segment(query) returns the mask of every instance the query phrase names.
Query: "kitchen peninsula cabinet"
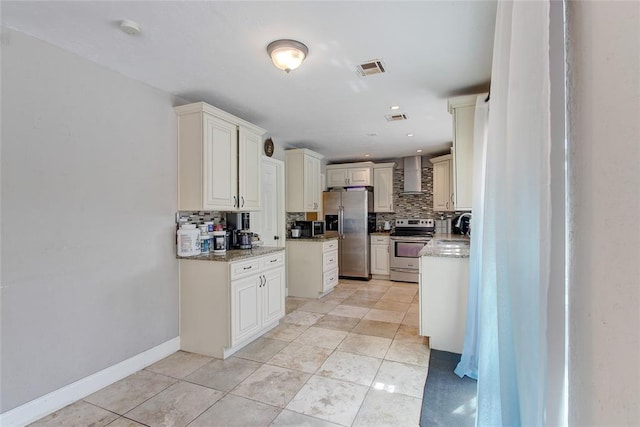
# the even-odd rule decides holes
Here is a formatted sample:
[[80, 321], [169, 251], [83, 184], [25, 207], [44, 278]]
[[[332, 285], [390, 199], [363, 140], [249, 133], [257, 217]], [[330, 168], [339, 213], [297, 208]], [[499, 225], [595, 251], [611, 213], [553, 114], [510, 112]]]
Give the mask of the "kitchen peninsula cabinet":
[[283, 249], [266, 255], [252, 257], [234, 262], [180, 259], [180, 327], [181, 349], [187, 351], [219, 358], [226, 358], [270, 329], [276, 326], [285, 313], [285, 253]]
[[285, 151], [285, 168], [286, 178], [285, 203], [287, 212], [317, 212], [321, 211], [322, 197], [321, 169], [320, 164], [321, 160], [324, 156], [307, 149], [292, 149]]
[[372, 162], [362, 162], [360, 163], [356, 163], [332, 165], [328, 165], [326, 169], [327, 177], [327, 185], [329, 188], [336, 187], [363, 186], [373, 186]]
[[394, 212], [393, 195], [393, 179], [395, 163], [385, 163], [375, 164], [373, 167], [374, 204], [374, 212], [379, 213], [387, 213]]
[[178, 210], [257, 211], [261, 209], [261, 157], [262, 135], [267, 131], [205, 103], [201, 102], [174, 108], [178, 121], [179, 176], [178, 195]]
[[452, 181], [451, 154], [437, 157], [430, 159], [430, 160], [433, 165], [433, 211], [454, 211], [453, 198], [454, 197], [453, 190]]

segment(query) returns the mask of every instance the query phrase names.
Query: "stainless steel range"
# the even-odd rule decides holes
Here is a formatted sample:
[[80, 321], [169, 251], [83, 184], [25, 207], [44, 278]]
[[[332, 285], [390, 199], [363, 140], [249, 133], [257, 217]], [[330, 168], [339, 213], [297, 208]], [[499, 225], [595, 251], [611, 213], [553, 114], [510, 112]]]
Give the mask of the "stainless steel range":
[[435, 221], [432, 219], [421, 219], [395, 219], [395, 230], [390, 236], [390, 280], [419, 283], [419, 260], [418, 254], [423, 247], [432, 239], [435, 228]]

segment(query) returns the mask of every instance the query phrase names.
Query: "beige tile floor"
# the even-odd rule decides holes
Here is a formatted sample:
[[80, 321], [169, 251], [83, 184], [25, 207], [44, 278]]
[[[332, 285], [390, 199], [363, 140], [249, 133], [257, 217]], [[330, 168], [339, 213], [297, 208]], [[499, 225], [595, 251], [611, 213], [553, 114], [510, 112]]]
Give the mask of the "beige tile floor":
[[287, 298], [287, 314], [277, 327], [225, 360], [180, 351], [146, 368], [32, 424], [36, 426], [191, 426], [418, 426], [423, 389], [427, 374], [429, 351], [427, 340], [418, 335], [417, 285], [378, 280], [364, 281], [342, 280], [331, 294], [319, 300]]

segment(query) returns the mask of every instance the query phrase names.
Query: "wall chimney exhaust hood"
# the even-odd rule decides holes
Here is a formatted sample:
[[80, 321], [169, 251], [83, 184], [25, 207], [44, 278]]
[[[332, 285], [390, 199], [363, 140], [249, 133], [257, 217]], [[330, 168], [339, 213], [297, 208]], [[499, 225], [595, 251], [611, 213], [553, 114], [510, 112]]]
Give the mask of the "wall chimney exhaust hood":
[[422, 157], [418, 155], [419, 156], [405, 157], [404, 160], [404, 191], [400, 194], [424, 194], [421, 189], [422, 171]]

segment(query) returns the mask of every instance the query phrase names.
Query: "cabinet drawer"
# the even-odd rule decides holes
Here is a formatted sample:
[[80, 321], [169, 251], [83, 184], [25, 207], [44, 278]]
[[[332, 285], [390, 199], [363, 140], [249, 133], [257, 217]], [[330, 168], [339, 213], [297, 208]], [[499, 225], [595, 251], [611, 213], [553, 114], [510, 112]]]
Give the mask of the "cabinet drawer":
[[323, 271], [328, 271], [336, 269], [338, 266], [338, 252], [339, 251], [335, 250], [334, 251], [326, 252], [323, 255]]
[[330, 289], [331, 289], [337, 285], [339, 278], [339, 273], [337, 268], [331, 271], [323, 273], [323, 292], [325, 292]]
[[338, 241], [336, 238], [335, 240], [331, 240], [323, 243], [323, 252], [325, 252], [325, 253], [330, 251], [337, 250], [338, 248]]
[[371, 244], [379, 244], [388, 245], [389, 243], [389, 236], [371, 236]]
[[284, 265], [284, 252], [278, 252], [261, 258], [261, 266], [262, 270]]
[[252, 274], [256, 274], [260, 269], [260, 264], [261, 258], [256, 258], [250, 260], [234, 263], [231, 264], [231, 271], [230, 275], [232, 280], [238, 278], [246, 276]]

